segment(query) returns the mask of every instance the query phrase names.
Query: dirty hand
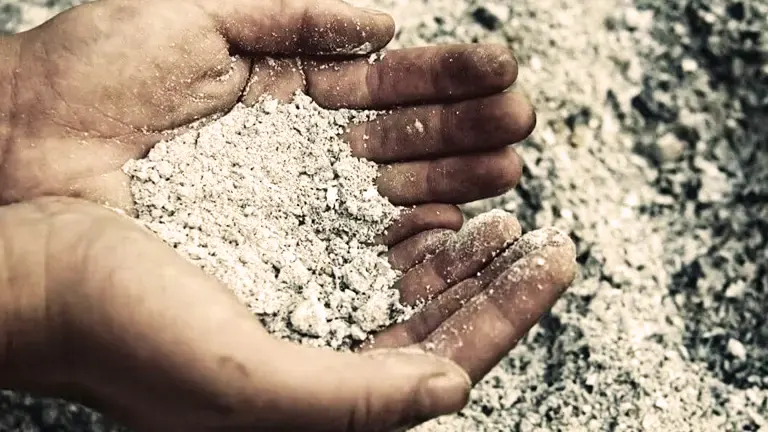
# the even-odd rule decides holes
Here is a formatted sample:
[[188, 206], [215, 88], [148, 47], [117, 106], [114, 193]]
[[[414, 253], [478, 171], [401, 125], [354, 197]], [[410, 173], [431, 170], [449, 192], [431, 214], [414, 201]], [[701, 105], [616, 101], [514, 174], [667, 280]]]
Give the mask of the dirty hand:
[[[337, 0], [254, 1], [250, 0], [102, 0], [68, 10], [36, 29], [0, 40], [0, 81], [11, 83], [10, 94], [0, 89], [0, 205], [46, 195], [81, 197], [127, 210], [132, 205], [127, 177], [120, 169], [128, 159], [143, 157], [152, 145], [195, 120], [230, 110], [237, 102], [254, 103], [265, 93], [285, 100], [298, 90], [306, 91], [321, 106], [380, 109], [399, 107], [390, 114], [350, 130], [347, 138], [356, 155], [381, 163], [379, 191], [397, 205], [432, 203], [456, 204], [496, 195], [514, 186], [520, 177], [521, 161], [509, 145], [527, 137], [536, 122], [531, 105], [518, 93], [500, 93], [513, 83], [518, 71], [512, 54], [504, 47], [477, 45], [416, 48], [388, 52], [380, 61], [370, 64], [368, 55], [353, 57], [350, 53], [374, 52], [388, 44], [395, 30], [390, 16], [355, 8]], [[434, 207], [414, 216], [424, 224], [407, 232], [439, 227], [455, 228], [458, 211], [448, 204], [445, 213]]]
[[[284, 98], [301, 88], [324, 107], [399, 108], [373, 122], [350, 130], [347, 137], [356, 154], [382, 163], [378, 190], [396, 204], [417, 206], [382, 236], [394, 265], [408, 271], [398, 285], [405, 302], [431, 301], [419, 316], [386, 330], [359, 349], [369, 355], [330, 353], [273, 340], [228, 291], [127, 219], [85, 201], [49, 198], [0, 208], [0, 233], [5, 252], [0, 261], [0, 291], [10, 312], [0, 315], [0, 347], [14, 349], [0, 353], [0, 384], [77, 398], [140, 430], [389, 430], [462, 408], [471, 384], [480, 379], [551, 305], [573, 277], [573, 247], [569, 240], [553, 232], [537, 232], [501, 253], [520, 234], [517, 222], [505, 216], [467, 226], [468, 235], [446, 243], [463, 222], [454, 204], [495, 195], [516, 184], [521, 161], [507, 145], [526, 137], [535, 122], [531, 107], [520, 95], [501, 93], [516, 77], [514, 60], [506, 50], [490, 46], [424, 48], [389, 52], [379, 63], [344, 56], [355, 50], [378, 51], [393, 34], [391, 18], [331, 1], [134, 1], [104, 0], [71, 10], [35, 30], [0, 41], [0, 54], [11, 60], [0, 71], [0, 78], [12, 83], [10, 94], [0, 94], [0, 203], [11, 203], [47, 195], [67, 195], [130, 209], [130, 192], [120, 167], [129, 159], [143, 156], [155, 142], [194, 120], [230, 109], [237, 102], [253, 103], [264, 93]], [[373, 348], [411, 347], [416, 350], [383, 353]]]
[[400, 255], [398, 267], [407, 271], [397, 285], [406, 304], [429, 301], [419, 314], [374, 336], [354, 353], [311, 348], [273, 338], [227, 289], [127, 217], [87, 201], [68, 198], [42, 198], [0, 208], [0, 388], [21, 389], [83, 402], [138, 431], [390, 431], [462, 409], [472, 386], [506, 355], [571, 282], [574, 272], [574, 246], [565, 235], [544, 229], [521, 236], [519, 223], [506, 213], [472, 219], [448, 246], [426, 261]]

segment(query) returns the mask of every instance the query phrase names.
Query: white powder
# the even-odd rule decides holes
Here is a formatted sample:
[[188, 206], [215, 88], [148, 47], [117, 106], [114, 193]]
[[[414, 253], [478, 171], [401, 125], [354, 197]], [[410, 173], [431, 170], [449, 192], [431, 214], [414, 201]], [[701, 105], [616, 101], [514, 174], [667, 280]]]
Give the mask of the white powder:
[[281, 337], [314, 345], [343, 349], [406, 315], [407, 311], [398, 304], [398, 293], [391, 288], [398, 275], [388, 264], [383, 246], [374, 245], [373, 238], [387, 228], [398, 212], [375, 188], [376, 164], [352, 156], [341, 135], [349, 124], [372, 119], [378, 113], [346, 110], [331, 111], [320, 108], [308, 96], [297, 94], [288, 105], [264, 98], [254, 108], [238, 105], [229, 114], [166, 142], [159, 143], [145, 159], [129, 162], [124, 169], [132, 178], [131, 187], [140, 221], [183, 255], [230, 287], [240, 300], [261, 319], [270, 332]]

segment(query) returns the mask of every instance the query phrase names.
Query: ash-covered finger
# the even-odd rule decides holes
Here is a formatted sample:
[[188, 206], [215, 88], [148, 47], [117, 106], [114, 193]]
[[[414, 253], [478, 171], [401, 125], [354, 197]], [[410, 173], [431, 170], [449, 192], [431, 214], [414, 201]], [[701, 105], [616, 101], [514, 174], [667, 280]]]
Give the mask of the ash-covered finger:
[[484, 286], [490, 283], [506, 271], [516, 262], [526, 255], [542, 249], [548, 246], [559, 246], [566, 245], [572, 242], [570, 238], [563, 232], [551, 227], [547, 227], [526, 233], [495, 258], [488, 267], [481, 272], [478, 278]]
[[405, 322], [397, 324], [383, 331], [365, 343], [367, 347], [399, 347], [422, 342], [425, 338], [476, 295], [483, 291], [488, 285], [510, 268], [522, 257], [549, 246], [561, 246], [569, 244], [570, 240], [567, 235], [553, 228], [545, 228], [526, 233], [495, 258], [476, 278], [468, 279], [449, 288], [432, 300]]
[[467, 300], [481, 292], [484, 287], [477, 278], [473, 278], [461, 282], [449, 288], [427, 304], [405, 322], [395, 324], [366, 340], [360, 347], [360, 351], [382, 348], [395, 348], [408, 346], [420, 343], [444, 321], [463, 306]]
[[413, 306], [429, 301], [449, 287], [475, 275], [487, 265], [496, 255], [520, 236], [521, 232], [520, 224], [514, 216], [501, 210], [493, 210], [471, 219], [446, 247], [432, 257], [412, 269], [401, 278], [396, 285], [401, 295], [401, 303]]
[[430, 203], [403, 209], [387, 230], [377, 241], [380, 244], [391, 246], [401, 242], [421, 232], [436, 229], [446, 229], [457, 231], [461, 228], [464, 222], [464, 217], [462, 212], [457, 206], [449, 204]]
[[520, 92], [503, 92], [484, 98], [466, 100], [457, 103], [441, 105], [420, 105], [402, 108], [380, 116], [370, 121], [354, 125], [346, 132], [345, 138], [350, 144], [353, 155], [380, 163], [389, 163], [413, 160], [422, 160], [454, 155], [467, 154], [497, 149], [521, 141], [531, 134], [536, 121], [535, 113], [530, 103]]
[[435, 254], [449, 243], [455, 235], [454, 231], [447, 229], [437, 229], [419, 233], [414, 236], [399, 243], [391, 248], [388, 253], [388, 259], [391, 266], [396, 270], [404, 272], [421, 263], [428, 257]]
[[488, 44], [465, 44], [434, 47], [420, 47], [392, 50], [377, 56], [330, 63], [320, 60], [309, 62], [307, 77], [311, 96], [322, 106], [329, 108], [349, 108], [384, 109], [398, 106], [419, 105], [468, 100], [495, 94], [509, 87], [516, 79], [518, 70], [516, 60], [508, 47]]
[[522, 160], [512, 145], [494, 150], [432, 159], [401, 162], [381, 165], [376, 183], [380, 194], [396, 205], [412, 205], [433, 202], [456, 204], [463, 204], [482, 199], [497, 196], [513, 188], [518, 182], [522, 174]]
[[503, 358], [538, 321], [542, 314], [549, 310], [573, 280], [576, 269], [574, 244], [570, 243], [558, 246], [547, 246], [523, 257], [490, 284], [484, 291], [472, 298], [469, 302], [443, 322], [421, 345], [426, 350], [451, 359], [465, 369], [474, 382], [478, 381]]

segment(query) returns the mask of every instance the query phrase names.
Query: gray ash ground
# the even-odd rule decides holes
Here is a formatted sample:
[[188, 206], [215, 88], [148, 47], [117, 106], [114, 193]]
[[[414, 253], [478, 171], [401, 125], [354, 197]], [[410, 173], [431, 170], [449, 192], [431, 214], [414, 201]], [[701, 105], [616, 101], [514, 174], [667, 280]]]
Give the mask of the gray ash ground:
[[[768, 180], [768, 3], [764, 0], [531, 0], [486, 2], [471, 0], [357, 0], [393, 13], [399, 25], [395, 46], [464, 42], [499, 42], [514, 48], [521, 63], [520, 86], [533, 100], [540, 118], [536, 132], [519, 149], [527, 163], [521, 187], [505, 196], [465, 206], [470, 215], [495, 207], [515, 211], [527, 230], [553, 224], [569, 232], [577, 243], [582, 274], [566, 296], [516, 350], [478, 386], [467, 409], [423, 426], [424, 430], [468, 431], [609, 430], [755, 431], [768, 428]], [[9, 394], [0, 403], [0, 430], [56, 430], [111, 429], [109, 423], [87, 411]], [[33, 25], [68, 2], [0, 0], [0, 30], [11, 32]]]
[[[685, 343], [694, 359], [705, 363], [718, 379], [740, 388], [768, 388], [768, 273], [768, 117], [768, 2], [709, 1], [691, 1], [657, 10], [658, 15], [668, 17], [683, 16], [688, 28], [679, 30], [672, 26], [656, 28], [656, 37], [678, 43], [651, 53], [655, 58], [671, 66], [665, 70], [651, 71], [644, 77], [643, 92], [632, 101], [639, 114], [629, 124], [645, 136], [658, 139], [660, 133], [672, 133], [685, 149], [681, 162], [662, 169], [655, 185], [659, 191], [675, 198], [678, 204], [670, 210], [678, 215], [678, 223], [671, 226], [673, 251], [693, 244], [704, 253], [671, 267], [673, 280], [670, 290], [686, 322]], [[694, 240], [685, 235], [693, 231], [701, 231], [702, 237]], [[661, 96], [654, 95], [653, 88], [668, 88]], [[688, 71], [694, 61], [699, 69]]]

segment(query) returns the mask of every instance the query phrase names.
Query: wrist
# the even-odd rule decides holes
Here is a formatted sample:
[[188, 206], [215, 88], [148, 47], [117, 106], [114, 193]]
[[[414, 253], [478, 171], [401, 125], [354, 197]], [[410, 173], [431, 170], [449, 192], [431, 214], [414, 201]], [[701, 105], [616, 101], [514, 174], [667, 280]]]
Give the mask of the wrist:
[[17, 91], [17, 84], [16, 79], [20, 53], [20, 49], [18, 36], [7, 36], [5, 37], [0, 37], [0, 57], [4, 60], [0, 65], [0, 166], [4, 161], [4, 157], [12, 139], [15, 107], [15, 102]]

